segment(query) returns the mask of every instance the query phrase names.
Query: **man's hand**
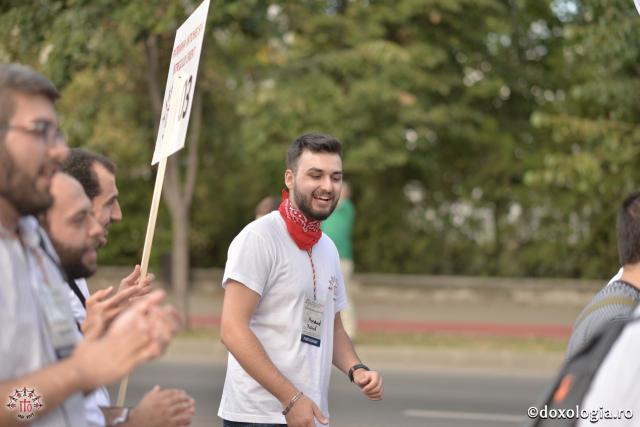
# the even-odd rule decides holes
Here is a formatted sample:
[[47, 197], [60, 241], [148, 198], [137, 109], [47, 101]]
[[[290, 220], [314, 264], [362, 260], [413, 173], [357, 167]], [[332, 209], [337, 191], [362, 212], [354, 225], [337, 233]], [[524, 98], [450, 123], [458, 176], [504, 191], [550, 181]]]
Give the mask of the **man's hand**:
[[195, 400], [188, 395], [185, 391], [177, 389], [162, 389], [156, 385], [153, 389], [146, 393], [144, 397], [132, 411], [126, 424], [127, 427], [178, 427], [189, 426], [195, 413]]
[[112, 383], [132, 371], [135, 367], [160, 355], [164, 349], [163, 344], [154, 338], [154, 326], [149, 313], [157, 308], [165, 297], [165, 293], [161, 291], [156, 291], [138, 299], [106, 328], [103, 316], [98, 316], [92, 324], [85, 330], [85, 339], [78, 344], [71, 358], [80, 388], [84, 391], [90, 391], [101, 385]]
[[97, 291], [86, 300], [86, 319], [80, 327], [84, 335], [87, 329], [92, 327], [92, 322], [96, 322], [98, 318], [104, 323], [103, 327], [107, 329], [115, 317], [116, 317], [128, 307], [130, 298], [137, 294], [137, 288], [129, 288], [120, 292], [113, 296], [110, 296], [113, 290], [113, 286], [108, 288]]
[[152, 327], [152, 338], [157, 341], [163, 354], [164, 352], [179, 329], [181, 324], [180, 316], [175, 308], [171, 306], [166, 306], [162, 307], [153, 307], [149, 312], [149, 317]]
[[368, 371], [364, 369], [357, 369], [353, 374], [354, 383], [358, 385], [365, 396], [371, 400], [382, 400], [384, 392], [382, 378], [378, 372], [374, 371]]
[[152, 291], [151, 284], [155, 278], [154, 274], [148, 273], [145, 277], [141, 279], [141, 270], [140, 265], [136, 265], [134, 269], [130, 275], [122, 279], [118, 289], [118, 293], [131, 288], [134, 288], [138, 291], [134, 293], [133, 298], [144, 295]]
[[[319, 407], [309, 398], [305, 395], [301, 395], [303, 396], [297, 401], [293, 405], [289, 412], [285, 415], [287, 427], [315, 427], [315, 418], [322, 424], [328, 424], [328, 420], [321, 411]], [[285, 406], [289, 403], [286, 401]]]

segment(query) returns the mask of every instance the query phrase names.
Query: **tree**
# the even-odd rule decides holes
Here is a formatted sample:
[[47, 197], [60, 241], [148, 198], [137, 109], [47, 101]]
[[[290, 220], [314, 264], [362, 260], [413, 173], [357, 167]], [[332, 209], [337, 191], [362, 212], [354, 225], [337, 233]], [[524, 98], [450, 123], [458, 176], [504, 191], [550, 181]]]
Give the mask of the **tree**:
[[588, 0], [577, 2], [558, 2], [559, 12], [566, 22], [565, 29], [566, 46], [563, 57], [565, 77], [570, 83], [562, 93], [544, 94], [546, 99], [532, 119], [534, 124], [547, 134], [541, 141], [542, 158], [540, 164], [529, 172], [526, 178], [531, 188], [547, 188], [549, 206], [554, 207], [543, 215], [547, 224], [548, 249], [562, 254], [552, 268], [560, 274], [593, 277], [606, 276], [616, 269], [615, 215], [618, 207], [625, 196], [636, 187], [640, 179], [635, 163], [638, 153], [639, 128], [636, 124], [639, 110], [635, 95], [639, 90], [638, 69], [640, 51], [635, 41], [640, 34], [637, 15], [632, 2]]
[[[615, 257], [612, 221], [616, 205], [638, 180], [631, 160], [636, 152], [636, 102], [628, 94], [636, 91], [636, 15], [629, 1], [618, 1], [528, 0], [296, 0], [229, 0], [212, 3], [198, 78], [198, 92], [187, 151], [170, 160], [163, 207], [158, 222], [153, 261], [158, 266], [158, 255], [172, 249], [176, 287], [184, 295], [189, 261], [198, 266], [223, 266], [230, 241], [253, 216], [253, 207], [264, 195], [277, 195], [283, 184], [284, 153], [293, 138], [307, 131], [331, 132], [345, 144], [344, 164], [359, 214], [355, 230], [355, 251], [358, 270], [419, 273], [590, 276], [606, 275]], [[196, 1], [115, 1], [69, 2], [7, 1], [0, 7], [1, 59], [31, 63], [53, 78], [64, 92], [60, 107], [73, 144], [104, 151], [118, 162], [126, 220], [116, 226], [100, 261], [128, 263], [140, 256], [154, 172], [147, 164], [155, 138], [159, 103], [175, 29], [196, 5]]]

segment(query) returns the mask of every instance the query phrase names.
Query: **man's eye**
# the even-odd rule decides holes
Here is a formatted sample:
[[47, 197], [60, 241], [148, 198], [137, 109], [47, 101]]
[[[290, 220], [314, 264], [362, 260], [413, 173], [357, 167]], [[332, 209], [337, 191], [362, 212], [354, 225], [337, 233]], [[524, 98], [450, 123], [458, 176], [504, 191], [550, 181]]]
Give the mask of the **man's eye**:
[[46, 132], [52, 125], [51, 123], [44, 121], [36, 121], [31, 124], [33, 130], [37, 132]]

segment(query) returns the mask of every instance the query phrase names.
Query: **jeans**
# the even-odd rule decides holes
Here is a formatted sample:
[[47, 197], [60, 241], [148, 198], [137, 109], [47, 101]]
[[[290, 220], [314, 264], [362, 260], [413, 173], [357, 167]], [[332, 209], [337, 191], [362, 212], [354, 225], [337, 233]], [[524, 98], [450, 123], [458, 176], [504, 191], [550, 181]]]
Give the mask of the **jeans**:
[[286, 427], [286, 424], [273, 424], [253, 423], [239, 422], [224, 420], [223, 418], [223, 427]]

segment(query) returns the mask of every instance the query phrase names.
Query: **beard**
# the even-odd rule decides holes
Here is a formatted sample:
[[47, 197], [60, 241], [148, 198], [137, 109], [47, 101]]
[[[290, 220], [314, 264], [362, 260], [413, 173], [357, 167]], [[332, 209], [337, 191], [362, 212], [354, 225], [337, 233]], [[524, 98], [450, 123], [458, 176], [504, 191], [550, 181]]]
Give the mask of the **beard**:
[[[21, 215], [36, 215], [45, 211], [53, 204], [53, 198], [48, 189], [42, 190], [38, 190], [36, 186], [36, 178], [29, 176], [17, 167], [16, 163], [11, 156], [4, 143], [0, 142], [0, 196], [10, 202]], [[40, 176], [44, 171], [44, 165], [38, 173]]]
[[[335, 209], [338, 203], [338, 199], [331, 193], [324, 193], [318, 190], [315, 191], [308, 196], [307, 196], [300, 192], [298, 192], [295, 184], [292, 189], [294, 200], [298, 208], [307, 218], [316, 220], [323, 221], [331, 215]], [[317, 211], [312, 208], [313, 196], [324, 196], [333, 196], [334, 200], [328, 212]]]
[[52, 241], [60, 259], [61, 265], [69, 279], [75, 280], [76, 279], [91, 277], [96, 272], [97, 268], [96, 262], [89, 265], [83, 263], [82, 259], [86, 248], [77, 249], [67, 246], [56, 240], [50, 235]]
[[103, 248], [106, 245], [108, 241], [107, 236], [108, 232], [105, 225], [105, 227], [103, 227], [104, 231], [104, 233], [99, 237], [97, 246], [96, 250], [97, 249]]

